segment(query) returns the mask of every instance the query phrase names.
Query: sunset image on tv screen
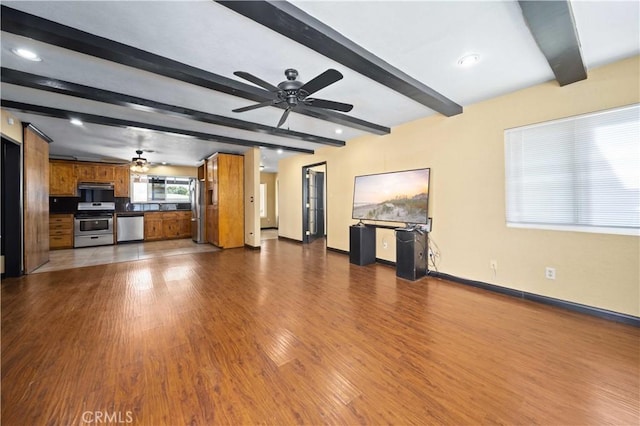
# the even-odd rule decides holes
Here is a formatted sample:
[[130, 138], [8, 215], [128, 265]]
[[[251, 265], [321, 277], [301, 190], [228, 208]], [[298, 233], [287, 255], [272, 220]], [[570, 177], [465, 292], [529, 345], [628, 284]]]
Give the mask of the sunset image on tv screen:
[[355, 177], [353, 212], [353, 219], [401, 222], [408, 223], [426, 223], [428, 216], [429, 169], [421, 169], [407, 171], [361, 176]]

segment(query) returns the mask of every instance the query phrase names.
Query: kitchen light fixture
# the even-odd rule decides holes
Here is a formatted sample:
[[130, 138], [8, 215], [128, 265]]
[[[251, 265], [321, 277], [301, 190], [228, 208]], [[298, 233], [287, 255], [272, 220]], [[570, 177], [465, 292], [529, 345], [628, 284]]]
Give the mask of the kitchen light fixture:
[[478, 63], [480, 59], [480, 55], [475, 53], [473, 54], [468, 54], [460, 58], [457, 62], [459, 66], [464, 67], [469, 67], [474, 65]]
[[136, 157], [132, 158], [130, 169], [132, 171], [135, 173], [145, 173], [149, 170], [148, 161], [144, 158], [140, 157], [143, 152], [142, 150], [137, 150], [138, 157]]
[[76, 118], [71, 118], [70, 121], [71, 124], [78, 126], [82, 126], [83, 124], [84, 123], [80, 120]]
[[336, 128], [335, 131], [336, 134], [342, 134], [343, 132], [344, 131], [340, 128]]
[[27, 49], [21, 48], [12, 48], [11, 51], [18, 56], [24, 59], [37, 62], [42, 60], [36, 53]]

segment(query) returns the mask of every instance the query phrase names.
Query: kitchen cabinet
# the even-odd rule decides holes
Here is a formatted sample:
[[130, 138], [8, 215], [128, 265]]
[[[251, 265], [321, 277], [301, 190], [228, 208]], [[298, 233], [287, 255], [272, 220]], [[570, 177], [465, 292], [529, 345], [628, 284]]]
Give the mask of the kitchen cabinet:
[[107, 165], [96, 165], [94, 171], [95, 175], [95, 179], [97, 182], [114, 183], [114, 167]]
[[144, 214], [145, 220], [145, 240], [156, 240], [167, 239], [188, 238], [191, 236], [190, 225], [191, 215], [191, 211], [174, 211], [170, 212], [147, 212]]
[[49, 169], [50, 175], [50, 181], [49, 196], [76, 196], [76, 190], [77, 186], [74, 174], [74, 168], [73, 164], [64, 162], [51, 161]]
[[163, 239], [163, 227], [162, 212], [148, 212], [144, 214], [144, 229], [145, 241], [159, 240]]
[[49, 216], [49, 245], [50, 249], [62, 249], [73, 248], [73, 232], [74, 218], [73, 214], [53, 214]]
[[74, 164], [74, 174], [77, 182], [95, 182], [96, 178], [96, 166], [91, 164]]
[[115, 166], [114, 169], [114, 197], [129, 197], [130, 177], [130, 170], [128, 166]]
[[211, 176], [212, 182], [209, 193], [211, 199], [207, 206], [207, 227], [208, 241], [217, 246], [224, 248], [244, 247], [244, 159], [243, 155], [223, 154], [215, 154], [209, 159], [207, 164], [211, 163]]
[[77, 182], [95, 182], [114, 183], [114, 165], [107, 165], [86, 163], [76, 163], [74, 166], [74, 173]]
[[171, 239], [179, 237], [179, 226], [178, 217], [177, 213], [162, 213], [163, 239]]
[[179, 234], [180, 238], [191, 238], [191, 211], [186, 212], [181, 212], [178, 220], [179, 224]]

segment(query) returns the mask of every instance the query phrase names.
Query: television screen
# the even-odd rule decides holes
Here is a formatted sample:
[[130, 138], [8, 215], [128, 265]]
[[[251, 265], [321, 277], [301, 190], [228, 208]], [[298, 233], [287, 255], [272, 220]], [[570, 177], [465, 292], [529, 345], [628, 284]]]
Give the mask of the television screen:
[[420, 169], [359, 176], [355, 177], [352, 219], [409, 223], [414, 224], [428, 224], [428, 203], [430, 168]]

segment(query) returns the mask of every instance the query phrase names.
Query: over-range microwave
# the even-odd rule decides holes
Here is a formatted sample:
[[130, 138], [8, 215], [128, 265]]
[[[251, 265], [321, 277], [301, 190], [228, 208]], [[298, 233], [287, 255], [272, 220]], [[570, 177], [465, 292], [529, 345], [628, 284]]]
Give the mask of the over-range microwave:
[[90, 183], [80, 183], [78, 186], [78, 192], [80, 197], [79, 202], [84, 203], [111, 202], [115, 202], [114, 191], [114, 186], [110, 184]]

